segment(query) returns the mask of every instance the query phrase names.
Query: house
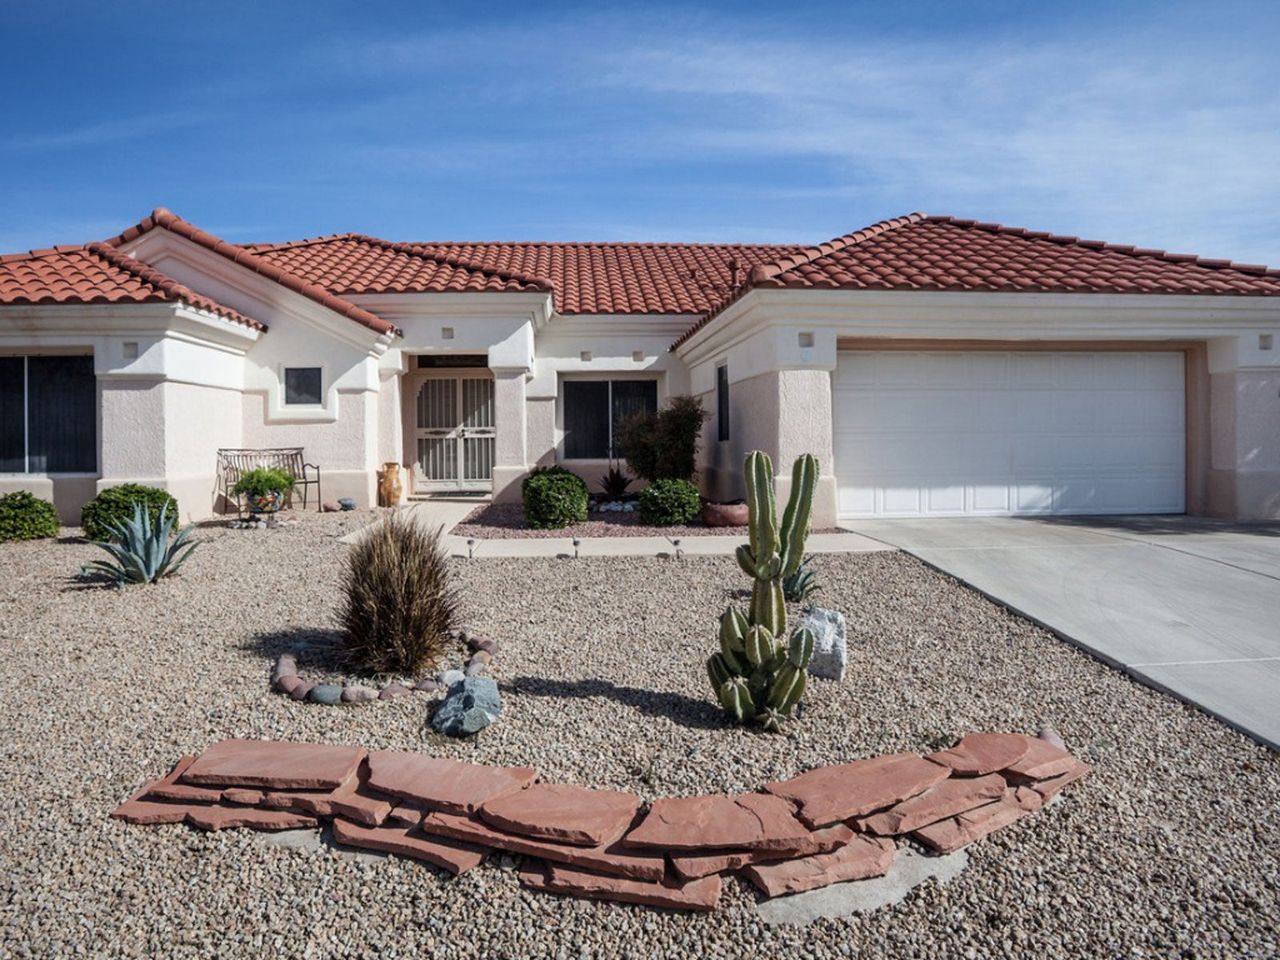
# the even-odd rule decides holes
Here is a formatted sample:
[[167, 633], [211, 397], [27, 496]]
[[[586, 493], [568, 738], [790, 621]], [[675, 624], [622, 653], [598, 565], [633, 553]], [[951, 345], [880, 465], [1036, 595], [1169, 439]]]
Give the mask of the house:
[[986, 514], [1184, 513], [1243, 518], [1280, 518], [1280, 271], [924, 214], [889, 220], [814, 247], [643, 243], [391, 242], [351, 233], [276, 244], [233, 245], [159, 208], [111, 240], [0, 258], [0, 492], [24, 488], [53, 500], [68, 521], [96, 490], [130, 480], [166, 487], [197, 518], [217, 510], [215, 467], [218, 448], [299, 446], [324, 469], [324, 495], [372, 503], [381, 464], [397, 463], [409, 494], [490, 490], [498, 500], [519, 498], [519, 480], [534, 466], [562, 462], [594, 483], [612, 457], [614, 419], [684, 392], [699, 395], [712, 413], [703, 442], [701, 483], [713, 499], [740, 496], [742, 456], [751, 448], [769, 451], [783, 467], [805, 450], [822, 462], [815, 523], [847, 517]]

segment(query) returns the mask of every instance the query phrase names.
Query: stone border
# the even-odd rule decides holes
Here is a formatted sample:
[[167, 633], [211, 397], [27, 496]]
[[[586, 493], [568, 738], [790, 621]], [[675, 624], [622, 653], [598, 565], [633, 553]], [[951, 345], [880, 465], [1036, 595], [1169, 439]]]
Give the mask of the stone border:
[[379, 689], [363, 684], [309, 683], [298, 672], [298, 660], [302, 650], [281, 654], [273, 666], [270, 677], [270, 688], [295, 700], [328, 705], [342, 705], [366, 703], [376, 700], [391, 700], [413, 692], [433, 693], [447, 689], [463, 678], [478, 676], [487, 672], [498, 651], [498, 642], [462, 627], [450, 631], [451, 638], [465, 645], [471, 654], [461, 669], [446, 670], [438, 676], [422, 678], [412, 688], [396, 680]]

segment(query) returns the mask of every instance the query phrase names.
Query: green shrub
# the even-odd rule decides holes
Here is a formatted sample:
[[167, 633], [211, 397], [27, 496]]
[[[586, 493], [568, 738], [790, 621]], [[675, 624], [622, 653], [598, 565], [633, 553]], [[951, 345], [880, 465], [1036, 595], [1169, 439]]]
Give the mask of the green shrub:
[[585, 481], [571, 471], [559, 466], [534, 469], [522, 482], [522, 495], [526, 526], [536, 529], [559, 528], [587, 520], [588, 502], [588, 489]]
[[104, 538], [95, 544], [111, 555], [111, 561], [92, 561], [82, 566], [81, 575], [93, 572], [104, 574], [118, 586], [133, 584], [150, 584], [176, 573], [198, 544], [189, 540], [193, 526], [186, 527], [170, 540], [177, 519], [168, 515], [167, 503], [154, 523], [144, 503], [136, 502], [130, 520], [109, 526], [110, 539]]
[[701, 497], [696, 486], [685, 479], [658, 479], [643, 490], [639, 497], [639, 513], [643, 522], [650, 525], [665, 526], [685, 525], [691, 522], [701, 511]]
[[396, 511], [352, 547], [343, 574], [344, 603], [340, 613], [345, 654], [356, 668], [376, 673], [415, 675], [435, 665], [445, 652], [449, 632], [458, 620], [458, 597], [450, 579], [449, 562], [442, 548], [440, 531], [406, 518], [404, 514]]
[[158, 523], [162, 509], [168, 507], [168, 516], [177, 519], [180, 515], [177, 501], [166, 491], [141, 484], [122, 484], [102, 491], [82, 508], [81, 525], [87, 538], [96, 541], [105, 541], [114, 537], [111, 529], [129, 521], [133, 516], [135, 504], [142, 503], [148, 511], [153, 525]]
[[28, 491], [18, 491], [0, 497], [0, 542], [54, 537], [58, 534], [59, 524], [57, 513], [51, 503], [36, 497]]
[[260, 467], [243, 472], [231, 491], [234, 495], [246, 495], [252, 497], [262, 497], [291, 490], [295, 484], [295, 479], [288, 471], [278, 468]]
[[632, 472], [650, 482], [670, 478], [690, 481], [696, 472], [696, 459], [703, 424], [710, 415], [703, 407], [700, 397], [678, 396], [670, 399], [665, 407], [653, 413], [639, 413], [623, 419], [616, 428], [618, 445]]

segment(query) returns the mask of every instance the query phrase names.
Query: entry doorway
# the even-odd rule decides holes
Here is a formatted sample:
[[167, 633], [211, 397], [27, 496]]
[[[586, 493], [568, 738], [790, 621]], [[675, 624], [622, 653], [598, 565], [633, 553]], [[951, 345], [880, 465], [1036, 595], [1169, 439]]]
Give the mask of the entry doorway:
[[491, 372], [474, 369], [416, 370], [418, 384], [410, 415], [412, 422], [413, 487], [415, 493], [486, 492], [491, 491], [496, 441], [494, 382]]

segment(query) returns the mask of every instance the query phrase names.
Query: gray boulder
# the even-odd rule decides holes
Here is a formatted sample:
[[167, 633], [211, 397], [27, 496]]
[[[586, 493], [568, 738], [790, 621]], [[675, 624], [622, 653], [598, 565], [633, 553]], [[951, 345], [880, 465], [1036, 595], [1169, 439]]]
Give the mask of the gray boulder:
[[808, 668], [809, 673], [817, 677], [839, 681], [843, 679], [847, 662], [847, 632], [845, 618], [838, 610], [815, 607], [802, 618], [799, 627], [809, 627], [815, 637], [814, 653]]
[[309, 701], [329, 705], [336, 705], [341, 702], [343, 687], [335, 684], [317, 684], [309, 690], [307, 697]]
[[448, 736], [459, 737], [475, 734], [495, 721], [501, 713], [502, 705], [496, 681], [481, 677], [467, 677], [452, 684], [443, 700], [439, 702], [432, 717], [432, 725], [435, 730]]

